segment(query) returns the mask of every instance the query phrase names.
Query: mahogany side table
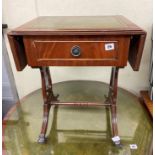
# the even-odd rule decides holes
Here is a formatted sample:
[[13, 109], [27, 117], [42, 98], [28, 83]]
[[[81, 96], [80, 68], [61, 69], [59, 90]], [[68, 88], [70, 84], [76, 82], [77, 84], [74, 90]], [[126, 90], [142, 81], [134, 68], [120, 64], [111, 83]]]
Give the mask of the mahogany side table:
[[[70, 105], [105, 106], [110, 107], [111, 115], [111, 121], [113, 140], [116, 145], [120, 145], [120, 140], [118, 136], [117, 119], [116, 115], [117, 113], [116, 109], [118, 74], [119, 68], [124, 68], [127, 64], [128, 60], [134, 72], [139, 70], [146, 34], [146, 32], [124, 17], [122, 16], [75, 16], [77, 17], [70, 16], [58, 17], [52, 16], [54, 17], [39, 17], [15, 29], [8, 33], [9, 40], [16, 67], [18, 71], [21, 71], [28, 65], [34, 68], [40, 69], [42, 81], [42, 91], [44, 103], [43, 110], [43, 121], [41, 131], [38, 142], [43, 143], [45, 142], [45, 138], [48, 122], [49, 112], [51, 105]], [[60, 103], [54, 94], [52, 88], [52, 83], [49, 70], [49, 66], [112, 66], [112, 69], [108, 95], [103, 103], [78, 102], [74, 101], [69, 103], [62, 102]]]

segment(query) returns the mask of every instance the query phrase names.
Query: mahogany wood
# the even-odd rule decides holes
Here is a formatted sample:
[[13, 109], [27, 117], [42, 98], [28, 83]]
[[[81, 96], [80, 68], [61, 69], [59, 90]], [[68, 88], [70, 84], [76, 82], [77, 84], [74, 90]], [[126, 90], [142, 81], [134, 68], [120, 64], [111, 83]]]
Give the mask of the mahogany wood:
[[25, 48], [23, 42], [23, 40], [21, 36], [12, 36], [8, 35], [8, 40], [9, 38], [10, 45], [14, 59], [16, 66], [16, 67], [18, 71], [22, 71], [25, 67], [27, 64], [27, 59], [25, 53]]
[[[40, 65], [45, 66], [116, 66], [121, 67], [126, 65], [127, 58], [134, 71], [138, 71], [139, 69], [141, 59], [145, 40], [146, 32], [142, 29], [124, 17], [122, 16], [96, 16], [92, 17], [84, 16], [83, 17], [79, 16], [73, 17], [74, 16], [62, 17], [58, 17], [39, 17], [15, 29], [8, 33], [8, 36], [13, 38], [10, 41], [10, 42], [16, 65], [17, 70], [21, 71], [27, 64], [26, 58], [29, 60], [28, 64], [35, 67]], [[68, 41], [74, 41], [76, 37], [79, 42], [85, 41], [89, 41], [88, 36], [92, 36], [95, 41], [102, 41], [103, 38], [109, 36], [110, 38], [114, 36], [116, 37], [115, 40], [117, 40], [121, 35], [126, 41], [125, 46], [119, 46], [120, 48], [118, 54], [122, 58], [120, 50], [124, 50], [124, 56], [123, 60], [116, 61], [112, 60], [105, 60], [105, 58], [113, 57], [117, 55], [115, 52], [108, 57], [109, 54], [97, 54], [100, 59], [104, 57], [103, 61], [94, 59], [92, 62], [92, 59], [87, 60], [81, 59], [77, 61], [77, 59], [66, 59], [59, 61], [58, 55], [63, 57], [63, 53], [61, 56], [62, 49], [64, 45], [58, 45], [58, 42], [56, 48], [59, 49], [61, 48], [61, 51], [54, 52], [57, 59], [51, 59], [51, 54], [47, 55], [49, 57], [43, 57], [43, 59], [38, 59], [38, 54], [35, 53], [36, 49], [33, 44], [34, 35], [40, 41], [42, 37], [49, 36], [51, 41], [56, 35], [56, 41], [60, 40], [66, 36], [66, 40], [68, 37]], [[27, 56], [25, 56], [25, 50], [20, 50], [17, 48], [17, 44], [23, 47], [23, 39], [25, 39], [24, 47], [28, 50], [26, 50]], [[36, 44], [45, 48], [48, 46], [52, 47], [52, 44], [44, 43], [41, 45]], [[99, 49], [101, 43], [97, 45], [91, 44], [91, 46], [96, 49]], [[21, 38], [17, 41], [16, 38]], [[69, 36], [73, 37], [72, 40]], [[67, 43], [65, 46], [69, 46]], [[22, 58], [25, 61], [21, 61]], [[65, 48], [64, 53], [67, 48]], [[131, 38], [131, 41], [128, 40]], [[36, 60], [33, 59], [36, 57]], [[47, 52], [50, 53], [50, 51]]]
[[[47, 37], [41, 36], [34, 37], [30, 36], [31, 37], [27, 36], [25, 37], [24, 38], [24, 43], [26, 46], [26, 53], [28, 60], [28, 64], [31, 66], [43, 66], [47, 64], [48, 64], [48, 66], [81, 66], [108, 66], [106, 65], [115, 66], [122, 66], [120, 67], [126, 66], [128, 55], [128, 49], [130, 41], [130, 40], [129, 36], [119, 36], [115, 37], [111, 36], [99, 36], [101, 37], [95, 36], [90, 36], [80, 37], [76, 36], [74, 37], [64, 36], [60, 38], [61, 37], [45, 36]], [[71, 50], [75, 45], [80, 47], [81, 51], [81, 55], [77, 57], [75, 57], [71, 54]], [[112, 50], [105, 50], [105, 45], [109, 43], [113, 43], [114, 45], [114, 49]]]
[[10, 35], [61, 35], [67, 34], [72, 35], [78, 34], [76, 33], [83, 35], [93, 32], [93, 34], [101, 34], [101, 35], [110, 33], [114, 35], [115, 34], [119, 34], [117, 35], [124, 34], [142, 34], [145, 32], [141, 28], [136, 25], [129, 20], [124, 17], [120, 15], [116, 15], [114, 16], [49, 16], [51, 17], [47, 16], [38, 17], [29, 22], [26, 23], [10, 32]]
[[131, 39], [130, 48], [129, 57], [128, 59], [130, 64], [135, 71], [138, 71], [139, 69], [140, 64], [142, 56], [142, 54], [144, 46], [146, 35], [146, 34], [144, 35], [142, 35], [138, 36], [140, 35], [135, 36]]
[[111, 107], [112, 123], [112, 127], [113, 137], [116, 136], [118, 136], [118, 132], [117, 121], [117, 115], [116, 117], [117, 113], [116, 105], [117, 97], [118, 81], [118, 74], [119, 68], [115, 67], [116, 68], [112, 68], [113, 75], [112, 77], [113, 81], [112, 79], [112, 84], [111, 95], [109, 96], [111, 99]]
[[112, 126], [112, 133], [113, 137], [118, 136], [117, 118], [117, 104], [116, 106], [117, 101], [117, 97], [118, 81], [118, 76], [119, 68], [117, 67], [113, 67], [111, 71], [111, 76], [110, 80], [109, 89], [108, 97], [106, 99], [105, 103], [110, 103], [111, 116], [112, 120], [111, 122]]
[[92, 102], [78, 102], [72, 101], [74, 102], [53, 102], [50, 104], [55, 105], [62, 105], [75, 106], [111, 106], [110, 102], [109, 104], [107, 103], [106, 103], [102, 102], [104, 103]]
[[54, 96], [52, 88], [52, 83], [50, 75], [49, 68], [47, 67], [40, 67], [41, 76], [42, 82], [42, 93], [44, 102], [43, 109], [43, 119], [41, 131], [38, 141], [40, 143], [44, 143], [45, 141], [45, 136], [47, 129], [48, 124], [48, 120], [50, 108], [52, 104], [51, 105], [51, 101], [57, 101], [57, 97]]
[[[39, 17], [15, 29], [8, 33], [8, 36], [11, 48], [14, 58], [17, 70], [22, 71], [27, 64], [33, 68], [40, 68], [42, 83], [42, 92], [44, 101], [43, 112], [43, 119], [41, 131], [38, 142], [43, 143], [45, 142], [45, 137], [47, 129], [49, 112], [51, 105], [71, 105], [82, 106], [80, 105], [89, 106], [106, 106], [110, 107], [112, 132], [113, 137], [118, 135], [117, 118], [116, 114], [117, 114], [116, 104], [117, 98], [118, 76], [119, 68], [122, 68], [126, 66], [128, 61], [134, 71], [138, 71], [143, 51], [146, 36], [146, 32], [142, 29], [124, 17], [122, 16], [102, 16], [86, 17], [88, 16], [80, 17], [81, 16], [74, 17], [71, 16], [67, 17]], [[54, 96], [52, 88], [52, 82], [48, 65], [49, 66], [112, 66], [112, 69], [108, 96], [104, 103], [78, 102], [67, 102], [69, 103], [62, 102], [58, 102], [57, 97], [59, 96]], [[78, 55], [73, 54], [73, 47], [78, 47]], [[120, 144], [120, 140], [114, 143], [117, 145]]]
[[141, 92], [140, 90], [140, 96], [141, 94], [140, 99], [141, 103], [143, 104], [149, 113], [149, 114], [153, 120], [153, 102], [150, 98], [149, 93], [150, 92], [146, 90], [142, 90]]

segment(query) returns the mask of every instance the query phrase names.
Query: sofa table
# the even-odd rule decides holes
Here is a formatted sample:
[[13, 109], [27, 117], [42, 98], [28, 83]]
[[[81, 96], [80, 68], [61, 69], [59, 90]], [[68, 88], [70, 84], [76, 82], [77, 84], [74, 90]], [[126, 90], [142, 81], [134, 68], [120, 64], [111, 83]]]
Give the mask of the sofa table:
[[[42, 91], [44, 103], [43, 110], [43, 121], [41, 131], [38, 142], [43, 143], [45, 142], [45, 138], [48, 122], [48, 118], [51, 105], [55, 105], [99, 106], [106, 106], [110, 107], [111, 114], [112, 130], [113, 141], [116, 145], [120, 145], [120, 139], [118, 135], [117, 120], [116, 114], [117, 114], [116, 108], [118, 75], [119, 68], [124, 68], [127, 64], [128, 60], [134, 72], [139, 70], [146, 34], [146, 32], [122, 16], [74, 16], [54, 16], [52, 17], [39, 17], [15, 29], [8, 33], [9, 40], [16, 67], [18, 71], [22, 71], [26, 65], [40, 69], [42, 81]], [[50, 75], [49, 66], [111, 66], [112, 69], [108, 95], [102, 103], [78, 102], [74, 101], [69, 103], [58, 101], [58, 95], [55, 96], [52, 89], [52, 81]]]

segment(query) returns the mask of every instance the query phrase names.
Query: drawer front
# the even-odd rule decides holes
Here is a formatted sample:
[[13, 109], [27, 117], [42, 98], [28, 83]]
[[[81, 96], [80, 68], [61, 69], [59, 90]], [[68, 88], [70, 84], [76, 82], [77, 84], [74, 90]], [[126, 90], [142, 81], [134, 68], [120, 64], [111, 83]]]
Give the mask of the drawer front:
[[24, 43], [25, 45], [28, 62], [29, 65], [34, 66], [46, 65], [65, 66], [89, 66], [93, 65], [98, 66], [98, 65], [109, 66], [122, 66], [126, 65], [128, 54], [129, 43], [130, 41], [129, 37], [97, 37], [99, 36], [93, 37], [49, 37], [33, 37], [28, 36], [30, 37], [24, 37]]
[[[75, 59], [76, 57], [77, 61], [79, 59], [117, 59], [118, 57], [118, 42], [116, 41], [34, 41], [34, 44], [38, 53], [38, 58], [41, 59], [70, 59], [68, 60]], [[109, 48], [111, 45], [111, 49]]]

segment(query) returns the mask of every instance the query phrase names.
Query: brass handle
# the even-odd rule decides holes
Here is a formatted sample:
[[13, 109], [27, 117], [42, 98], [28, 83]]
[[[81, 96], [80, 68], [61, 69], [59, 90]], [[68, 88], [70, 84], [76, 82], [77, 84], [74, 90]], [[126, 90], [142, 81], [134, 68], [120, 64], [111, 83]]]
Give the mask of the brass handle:
[[71, 48], [71, 52], [72, 56], [77, 57], [81, 55], [81, 50], [79, 46], [76, 45]]

